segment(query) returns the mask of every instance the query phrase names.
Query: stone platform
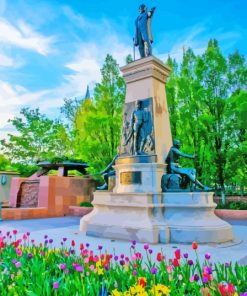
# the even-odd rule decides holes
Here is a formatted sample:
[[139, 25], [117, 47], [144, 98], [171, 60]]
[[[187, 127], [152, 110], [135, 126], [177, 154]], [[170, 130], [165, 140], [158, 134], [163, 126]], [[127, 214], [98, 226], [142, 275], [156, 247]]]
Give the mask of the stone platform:
[[164, 216], [165, 220], [169, 227], [170, 233], [170, 238], [172, 243], [189, 243], [196, 241], [199, 243], [222, 243], [232, 241], [233, 237], [232, 229], [231, 225], [226, 222], [215, 215], [214, 211], [217, 205], [213, 201], [213, 192], [181, 192], [167, 193], [169, 192], [163, 194], [163, 202], [165, 207]]
[[169, 243], [169, 233], [168, 228], [162, 217], [163, 206], [161, 203], [162, 194], [142, 193], [116, 193], [104, 191], [96, 191], [93, 199], [94, 210], [89, 214], [83, 217], [80, 222], [80, 230], [85, 231], [87, 235], [91, 236], [116, 239], [135, 240], [139, 242], [158, 243], [162, 240], [163, 243]]
[[87, 235], [97, 237], [116, 239], [135, 240], [139, 242], [156, 243], [189, 243], [196, 241], [199, 243], [221, 243], [228, 242], [233, 240], [232, 227], [226, 222], [217, 217], [214, 213], [216, 205], [213, 201], [213, 192], [187, 192], [165, 193], [116, 193], [104, 191], [96, 191], [94, 195], [94, 209], [90, 214], [83, 217], [80, 222], [80, 230], [85, 231]]

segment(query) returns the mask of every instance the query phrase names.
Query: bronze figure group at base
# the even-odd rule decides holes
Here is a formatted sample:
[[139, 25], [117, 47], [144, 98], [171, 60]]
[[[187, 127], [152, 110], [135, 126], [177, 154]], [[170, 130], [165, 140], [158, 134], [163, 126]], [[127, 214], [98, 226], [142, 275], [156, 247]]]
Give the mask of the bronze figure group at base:
[[[166, 192], [191, 191], [209, 191], [212, 189], [204, 185], [198, 180], [196, 178], [196, 170], [193, 168], [182, 168], [179, 164], [179, 158], [182, 157], [193, 159], [195, 158], [195, 156], [184, 153], [179, 150], [181, 145], [179, 140], [174, 140], [173, 145], [170, 150], [168, 154], [166, 159], [167, 169], [167, 173], [162, 176], [161, 184], [162, 192]], [[109, 177], [115, 176], [115, 171], [113, 167], [119, 155], [118, 153], [113, 159], [109, 165], [99, 174], [103, 175], [105, 182], [102, 186], [97, 187], [97, 190], [108, 190], [108, 181]]]

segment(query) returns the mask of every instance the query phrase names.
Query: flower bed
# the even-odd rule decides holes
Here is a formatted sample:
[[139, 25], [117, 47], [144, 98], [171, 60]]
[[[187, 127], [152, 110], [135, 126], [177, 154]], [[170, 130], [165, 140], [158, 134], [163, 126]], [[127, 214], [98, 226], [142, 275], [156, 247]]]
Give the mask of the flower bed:
[[246, 220], [247, 218], [247, 210], [235, 210], [221, 209], [217, 209], [216, 208], [215, 213], [219, 218], [224, 219], [242, 220]]
[[17, 238], [17, 231], [13, 229], [13, 233], [0, 234], [0, 269], [1, 273], [0, 288], [0, 295], [33, 295], [103, 295], [122, 295], [126, 296], [137, 295], [191, 295], [216, 295], [228, 296], [247, 295], [247, 266], [234, 265], [230, 263], [222, 264], [213, 264], [210, 259], [210, 254], [206, 253], [204, 262], [200, 264], [197, 255], [197, 243], [192, 244], [197, 259], [193, 261], [189, 258], [187, 253], [182, 253], [180, 249], [175, 250], [173, 258], [168, 258], [161, 252], [154, 254], [149, 244], [144, 244], [144, 257], [137, 248], [134, 240], [130, 246], [130, 254], [111, 254], [103, 251], [103, 247], [98, 245], [98, 252], [93, 252], [88, 244], [80, 244], [77, 249], [74, 241], [68, 242], [66, 238], [61, 239], [61, 248], [53, 248], [53, 240], [46, 235], [43, 242], [38, 244], [30, 238], [30, 233], [24, 234], [21, 238]]

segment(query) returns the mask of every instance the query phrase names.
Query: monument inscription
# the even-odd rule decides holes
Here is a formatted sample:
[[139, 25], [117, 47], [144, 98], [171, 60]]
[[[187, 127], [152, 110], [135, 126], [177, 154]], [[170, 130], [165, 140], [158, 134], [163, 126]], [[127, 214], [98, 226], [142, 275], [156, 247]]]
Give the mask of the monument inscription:
[[133, 172], [129, 171], [130, 172], [124, 172], [120, 173], [120, 183], [124, 185], [141, 184], [142, 184], [141, 177], [141, 171], [137, 171]]

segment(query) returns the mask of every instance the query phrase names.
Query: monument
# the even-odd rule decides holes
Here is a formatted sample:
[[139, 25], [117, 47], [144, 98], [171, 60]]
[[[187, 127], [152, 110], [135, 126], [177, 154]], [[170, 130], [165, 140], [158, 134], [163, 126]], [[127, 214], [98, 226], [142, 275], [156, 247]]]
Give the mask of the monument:
[[[123, 114], [122, 133], [120, 143], [119, 156], [115, 159], [116, 184], [112, 191], [101, 190], [95, 192], [93, 201], [94, 209], [91, 213], [83, 217], [80, 222], [80, 230], [85, 231], [87, 235], [106, 238], [117, 239], [135, 240], [139, 242], [158, 243], [189, 243], [195, 241], [202, 243], [221, 243], [233, 240], [232, 230], [229, 224], [215, 216], [214, 211], [216, 206], [213, 202], [213, 192], [201, 191], [193, 186], [193, 191], [181, 188], [179, 180], [176, 188], [171, 188], [167, 181], [167, 175], [181, 179], [181, 173], [186, 173], [192, 183], [197, 183], [195, 176], [190, 175], [186, 169], [167, 172], [174, 164], [168, 159], [171, 154], [172, 140], [165, 88], [166, 81], [170, 71], [169, 67], [151, 54], [151, 40], [145, 45], [147, 41], [145, 34], [149, 29], [149, 22], [154, 11], [147, 12], [145, 5], [140, 5], [140, 16], [136, 21], [136, 28], [139, 48], [141, 58], [122, 67], [121, 70], [126, 83], [126, 94]], [[149, 50], [142, 50], [143, 43]], [[176, 154], [173, 150], [173, 159]]]

